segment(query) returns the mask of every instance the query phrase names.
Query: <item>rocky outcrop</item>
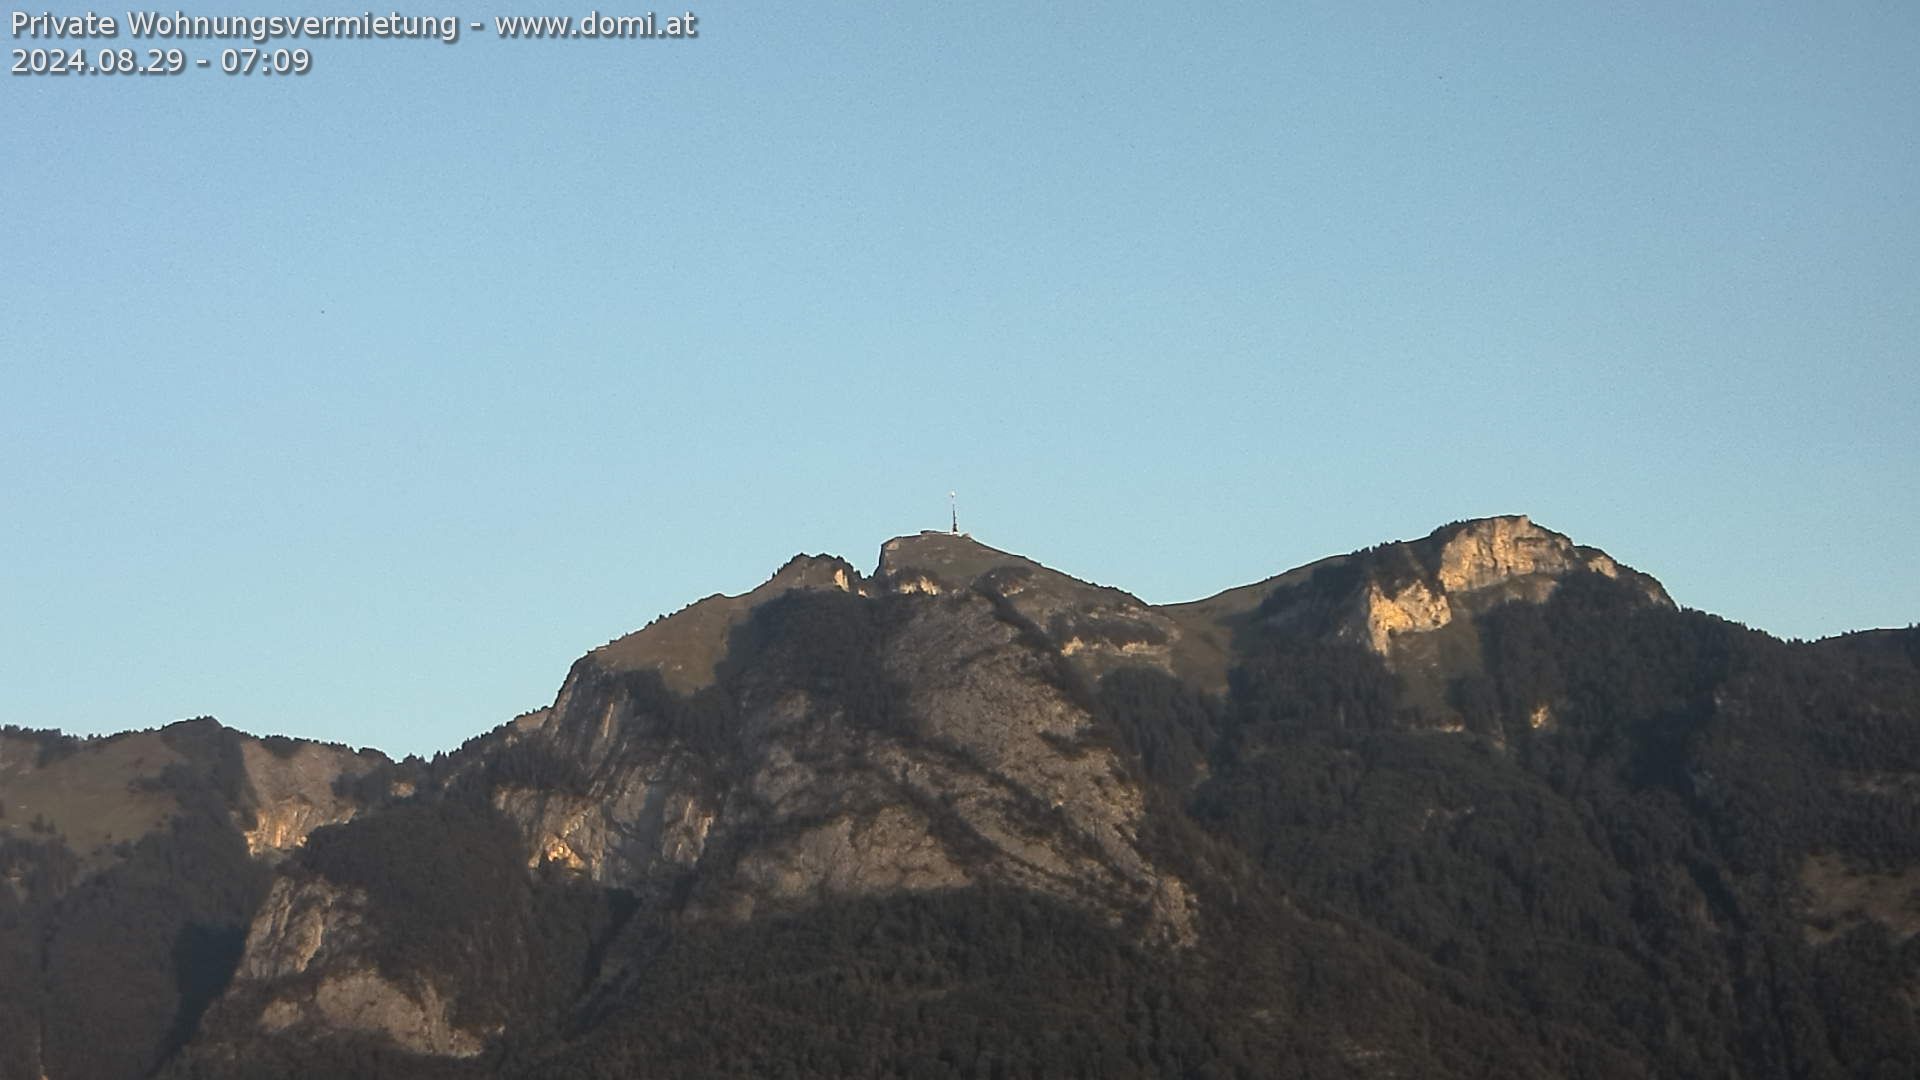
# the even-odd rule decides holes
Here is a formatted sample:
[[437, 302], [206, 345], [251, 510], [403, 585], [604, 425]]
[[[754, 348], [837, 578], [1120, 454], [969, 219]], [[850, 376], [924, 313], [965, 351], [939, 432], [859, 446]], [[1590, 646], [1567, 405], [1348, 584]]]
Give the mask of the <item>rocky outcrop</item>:
[[[1058, 897], [1110, 923], [1132, 920], [1171, 947], [1195, 941], [1199, 914], [1193, 889], [1152, 856], [1146, 794], [1097, 719], [1089, 689], [1120, 666], [1145, 665], [1217, 689], [1249, 630], [1288, 625], [1347, 638], [1396, 663], [1410, 646], [1505, 602], [1543, 602], [1567, 575], [1590, 571], [1637, 582], [1651, 603], [1670, 603], [1657, 583], [1520, 516], [1450, 525], [1421, 540], [1335, 558], [1194, 604], [1157, 607], [954, 534], [927, 533], [887, 541], [870, 579], [835, 557], [797, 556], [760, 587], [738, 596], [713, 596], [585, 655], [570, 671], [552, 706], [505, 724], [461, 771], [523, 835], [528, 865], [619, 888], [679, 920], [744, 920], [857, 897], [1002, 884]], [[253, 926], [234, 993], [250, 999], [262, 1031], [375, 1033], [422, 1054], [472, 1055], [490, 1034], [458, 1027], [431, 977], [397, 980], [369, 962], [366, 898], [316, 878], [283, 875]], [[318, 779], [351, 767], [310, 749], [277, 760], [249, 751], [248, 774], [261, 797], [255, 852], [286, 850], [318, 825], [352, 816], [355, 807], [319, 794]], [[1529, 723], [1552, 724], [1544, 705]]]
[[1431, 632], [1447, 626], [1453, 619], [1453, 609], [1446, 592], [1433, 590], [1423, 582], [1415, 581], [1389, 595], [1378, 583], [1369, 582], [1358, 599], [1353, 615], [1342, 629], [1344, 636], [1361, 641], [1378, 654], [1387, 655], [1396, 636]]
[[325, 963], [356, 955], [367, 948], [371, 940], [366, 923], [367, 899], [364, 893], [340, 887], [317, 877], [284, 877], [276, 881], [249, 930], [245, 951], [235, 977], [262, 982], [302, 975], [318, 961]]
[[517, 786], [495, 788], [492, 797], [495, 807], [520, 824], [529, 839], [530, 863], [555, 862], [603, 883], [620, 885], [674, 877], [697, 862], [715, 815], [713, 809], [693, 792], [695, 785], [668, 769], [655, 769], [638, 763], [611, 768], [596, 777], [586, 790], [578, 793]]
[[493, 1033], [466, 1031], [451, 1022], [451, 1005], [423, 972], [403, 982], [381, 973], [370, 957], [374, 935], [365, 894], [316, 877], [280, 877], [256, 916], [228, 999], [232, 1007], [257, 1007], [256, 1027], [262, 1032], [312, 1037], [346, 1033], [381, 1036], [404, 1050], [438, 1056], [469, 1057], [479, 1053]]
[[1193, 934], [1194, 902], [1184, 883], [1146, 857], [1139, 846], [1145, 811], [1143, 794], [1109, 748], [1095, 739], [1092, 717], [1048, 676], [1045, 656], [1020, 643], [1019, 629], [998, 616], [990, 599], [922, 606], [901, 631], [888, 653], [889, 670], [910, 690], [909, 704], [922, 744], [949, 754], [903, 753], [895, 766], [902, 785], [952, 813], [956, 823], [990, 848], [982, 873], [1078, 900], [1114, 914], [1144, 908], [1171, 940], [1186, 940]]
[[[872, 590], [846, 589], [866, 605], [891, 604], [889, 630], [871, 645], [872, 677], [903, 689], [882, 723], [862, 714], [843, 694], [747, 681], [697, 687], [692, 695], [647, 690], [645, 662], [663, 683], [677, 653], [659, 644], [688, 641], [697, 630], [673, 625], [695, 608], [649, 628], [649, 651], [623, 647], [613, 668], [601, 651], [576, 664], [544, 725], [521, 734], [579, 768], [574, 789], [496, 788], [493, 803], [525, 829], [532, 855], [653, 898], [682, 894], [688, 916], [741, 918], [836, 897], [1003, 881], [1074, 899], [1114, 917], [1143, 910], [1170, 940], [1192, 934], [1192, 898], [1140, 851], [1143, 799], [1109, 749], [1092, 739], [1092, 716], [1055, 683], [1055, 656], [1027, 622], [1068, 613], [1077, 594], [1117, 608], [1131, 599], [1031, 566], [1010, 565], [985, 547], [955, 537], [946, 563], [897, 562], [911, 545], [890, 542]], [[795, 590], [839, 589], [841, 582], [822, 573], [738, 597], [725, 619], [731, 632], [758, 607]], [[725, 731], [679, 731], [671, 713], [691, 708], [702, 691], [725, 695], [726, 708], [705, 718]], [[710, 678], [719, 678], [723, 654], [702, 661]], [[702, 611], [699, 632], [712, 634], [719, 620]], [[776, 637], [762, 647], [776, 653], [795, 644]]]
[[1589, 572], [1633, 584], [1650, 604], [1671, 607], [1673, 603], [1656, 580], [1620, 564], [1598, 549], [1579, 546], [1563, 535], [1538, 526], [1524, 515], [1473, 520], [1443, 527], [1424, 539], [1388, 545], [1316, 564], [1312, 574], [1279, 578], [1261, 603], [1260, 619], [1275, 626], [1310, 621], [1309, 613], [1331, 613], [1330, 622], [1313, 627], [1361, 644], [1392, 662], [1409, 641], [1510, 602], [1545, 603], [1567, 575]]
[[341, 793], [340, 779], [362, 776], [385, 758], [314, 743], [296, 743], [290, 751], [275, 752], [258, 740], [248, 738], [240, 742], [253, 823], [243, 830], [250, 853], [257, 858], [278, 857], [299, 846], [315, 828], [350, 820], [361, 807], [357, 800]]
[[[872, 577], [863, 579], [837, 558], [798, 557], [749, 594], [710, 598], [582, 658], [544, 718], [515, 732], [579, 771], [571, 787], [500, 785], [492, 800], [525, 830], [530, 856], [657, 899], [676, 894], [696, 917], [741, 917], [840, 896], [1002, 881], [1066, 897], [1113, 916], [1144, 910], [1170, 941], [1189, 935], [1194, 912], [1187, 888], [1141, 853], [1142, 797], [1111, 752], [1092, 737], [1094, 718], [1061, 680], [1067, 668], [1084, 687], [1121, 665], [1147, 665], [1177, 674], [1230, 660], [1232, 630], [1250, 617], [1290, 618], [1286, 605], [1271, 602], [1290, 589], [1336, 613], [1331, 630], [1391, 659], [1399, 645], [1505, 601], [1543, 601], [1565, 574], [1589, 570], [1615, 577], [1633, 572], [1520, 516], [1450, 525], [1419, 541], [1325, 562], [1218, 601], [1159, 608], [958, 535], [930, 532], [888, 540]], [[888, 725], [853, 717], [844, 698], [801, 686], [764, 687], [730, 683], [724, 670], [737, 636], [762, 606], [797, 591], [846, 594], [902, 611], [877, 646], [881, 673], [904, 692]], [[726, 728], [691, 733], [667, 714], [694, 709], [703, 694], [716, 711], [695, 722]], [[1313, 591], [1327, 580], [1353, 582], [1345, 598]], [[1643, 578], [1650, 601], [1667, 602], [1657, 583]], [[713, 738], [732, 756], [719, 768]]]
[[873, 580], [876, 588], [900, 594], [973, 593], [991, 598], [1022, 618], [1092, 680], [1122, 665], [1144, 665], [1171, 671], [1179, 627], [1172, 617], [1122, 590], [1086, 583], [1017, 555], [999, 551], [964, 536], [934, 531], [886, 541]]
[[1442, 530], [1426, 541], [1428, 545], [1440, 542], [1435, 577], [1444, 593], [1466, 593], [1508, 584], [1518, 579], [1533, 582], [1554, 579], [1579, 569], [1593, 570], [1611, 578], [1618, 576], [1618, 566], [1605, 553], [1576, 547], [1566, 536], [1538, 527], [1525, 515], [1490, 518], [1467, 523], [1451, 531], [1443, 541], [1438, 539], [1449, 530]]

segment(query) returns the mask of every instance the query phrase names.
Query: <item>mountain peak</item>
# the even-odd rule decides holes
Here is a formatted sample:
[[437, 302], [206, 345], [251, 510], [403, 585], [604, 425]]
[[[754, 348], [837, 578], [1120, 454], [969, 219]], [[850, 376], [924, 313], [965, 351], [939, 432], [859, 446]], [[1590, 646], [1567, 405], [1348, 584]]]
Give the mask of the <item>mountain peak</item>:
[[1656, 606], [1675, 606], [1658, 581], [1618, 562], [1599, 549], [1580, 545], [1520, 513], [1464, 520], [1443, 525], [1422, 538], [1385, 543], [1348, 554], [1327, 557], [1253, 584], [1232, 588], [1205, 599], [1153, 609], [1180, 627], [1173, 654], [1177, 671], [1200, 684], [1223, 688], [1239, 635], [1261, 627], [1327, 634], [1363, 645], [1397, 668], [1414, 668], [1429, 660], [1438, 643], [1434, 631], [1466, 632], [1474, 617], [1508, 601], [1544, 603], [1567, 575], [1588, 571], [1630, 584]]
[[[1536, 574], [1556, 577], [1578, 570], [1589, 570], [1613, 578], [1621, 577], [1623, 567], [1601, 550], [1574, 544], [1569, 537], [1537, 525], [1526, 515], [1502, 515], [1453, 523], [1435, 530], [1425, 540], [1409, 542], [1431, 549], [1424, 553], [1433, 569], [1436, 584], [1447, 593], [1472, 592]], [[1651, 578], [1627, 570], [1649, 588], [1650, 598], [1666, 600], [1664, 590]]]
[[1117, 663], [1148, 663], [1210, 686], [1223, 686], [1237, 630], [1251, 622], [1279, 625], [1331, 622], [1321, 627], [1391, 659], [1396, 646], [1508, 601], [1544, 602], [1568, 573], [1593, 572], [1634, 585], [1653, 604], [1673, 606], [1658, 581], [1516, 513], [1451, 522], [1418, 539], [1394, 542], [1326, 559], [1192, 603], [1154, 607], [1119, 589], [1090, 583], [960, 533], [928, 530], [887, 539], [870, 579], [837, 556], [797, 554], [757, 588], [738, 595], [712, 595], [589, 653], [592, 662], [606, 671], [657, 670], [670, 689], [686, 694], [711, 684], [733, 629], [761, 604], [794, 590], [831, 590], [863, 595], [983, 592], [1004, 603], [1055, 638], [1061, 650], [1096, 675]]
[[875, 580], [891, 591], [938, 593], [964, 587], [980, 575], [1000, 566], [1013, 565], [1036, 566], [1029, 560], [991, 547], [973, 539], [970, 534], [925, 530], [918, 533], [894, 537], [882, 544], [874, 576]]
[[996, 549], [966, 535], [929, 530], [888, 540], [883, 546], [874, 579], [885, 591], [935, 593], [981, 587], [997, 594], [1012, 595], [1040, 590], [1085, 601], [1099, 601], [1145, 607], [1145, 603], [1124, 590], [1079, 579], [1023, 556]]
[[668, 687], [683, 694], [712, 684], [715, 666], [724, 657], [730, 631], [761, 603], [794, 590], [865, 591], [862, 577], [848, 562], [835, 556], [799, 554], [793, 557], [760, 586], [739, 595], [713, 594], [588, 653], [601, 668], [614, 671], [656, 669]]
[[[554, 702], [430, 762], [233, 732], [205, 719], [80, 743], [57, 734], [0, 728], [0, 985], [27, 989], [0, 1003], [0, 1076], [260, 1076], [311, 1060], [301, 1075], [723, 1074], [734, 1061], [887, 1076], [952, 1047], [964, 1063], [990, 1025], [1012, 1071], [1128, 1072], [1103, 1045], [1135, 1047], [1135, 1073], [1214, 1043], [1248, 1048], [1213, 1071], [1457, 1075], [1567, 1073], [1553, 1054], [1638, 1046], [1601, 1061], [1614, 1073], [1739, 1072], [1791, 979], [1730, 999], [1724, 1025], [1676, 1032], [1666, 1018], [1715, 997], [1755, 951], [1797, 959], [1869, 990], [1809, 1046], [1882, 1022], [1900, 946], [1919, 929], [1909, 905], [1920, 862], [1909, 839], [1920, 726], [1920, 635], [1908, 629], [1795, 646], [1695, 613], [1677, 613], [1656, 581], [1521, 515], [1503, 514], [1328, 558], [1189, 604], [1153, 606], [951, 532], [893, 538], [868, 579], [834, 556], [796, 555], [750, 592], [704, 599], [583, 657]], [[1571, 986], [1550, 1029], [1510, 1006], [1545, 985]], [[1767, 1072], [1787, 1036], [1766, 1033], [1747, 1071]], [[1421, 1032], [1459, 1033], [1428, 1058], [1381, 1047], [1422, 1046]], [[1635, 963], [1651, 941], [1688, 959], [1676, 968]], [[846, 1040], [839, 1018], [873, 1014], [872, 1036]], [[1610, 948], [1620, 957], [1598, 990], [1588, 976]], [[1449, 922], [1461, 896], [1512, 897], [1480, 906]], [[197, 1000], [186, 996], [194, 972], [220, 976]], [[787, 1024], [742, 1055], [766, 1016]], [[1253, 1041], [1299, 1028], [1301, 1048]], [[1163, 1018], [1180, 1040], [1152, 1049]]]
[[1332, 612], [1337, 635], [1360, 642], [1382, 657], [1392, 657], [1402, 645], [1509, 601], [1544, 603], [1567, 575], [1589, 572], [1624, 582], [1638, 590], [1651, 605], [1674, 606], [1660, 582], [1621, 564], [1599, 549], [1576, 544], [1565, 535], [1537, 525], [1527, 515], [1504, 515], [1449, 523], [1418, 540], [1387, 543], [1346, 556], [1313, 564], [1311, 575], [1283, 574], [1259, 605], [1264, 619], [1273, 625], [1322, 620]]

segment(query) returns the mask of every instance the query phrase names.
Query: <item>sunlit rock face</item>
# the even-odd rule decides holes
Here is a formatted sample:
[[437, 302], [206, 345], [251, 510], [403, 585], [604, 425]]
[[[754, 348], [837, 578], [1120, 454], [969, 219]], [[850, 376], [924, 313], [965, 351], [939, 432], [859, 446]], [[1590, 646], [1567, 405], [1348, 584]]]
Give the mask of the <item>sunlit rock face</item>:
[[1577, 569], [1593, 569], [1609, 577], [1618, 576], [1615, 563], [1603, 553], [1576, 548], [1567, 537], [1536, 526], [1525, 516], [1491, 518], [1466, 524], [1441, 544], [1436, 575], [1441, 588], [1448, 593], [1472, 592], [1533, 575], [1560, 576]]
[[1579, 546], [1563, 535], [1540, 527], [1523, 515], [1480, 519], [1443, 527], [1423, 539], [1398, 543], [1328, 560], [1274, 579], [1256, 617], [1266, 625], [1296, 628], [1304, 632], [1327, 632], [1362, 645], [1391, 662], [1398, 659], [1401, 646], [1508, 602], [1545, 603], [1568, 574], [1591, 572], [1633, 584], [1649, 604], [1672, 607], [1671, 600], [1656, 580], [1622, 565], [1598, 549]]
[[378, 1036], [407, 1051], [438, 1056], [469, 1057], [479, 1053], [493, 1033], [465, 1031], [451, 1022], [451, 1005], [425, 973], [401, 981], [380, 973], [370, 955], [374, 937], [366, 895], [316, 877], [278, 879], [255, 919], [229, 996], [257, 1011], [254, 1025], [264, 1033], [337, 1036], [342, 1033]]
[[[682, 896], [688, 918], [742, 918], [843, 897], [1004, 881], [1066, 897], [1114, 918], [1143, 911], [1169, 940], [1191, 936], [1193, 902], [1183, 884], [1167, 880], [1138, 849], [1144, 798], [1109, 749], [1092, 739], [1093, 718], [1059, 683], [1061, 652], [1027, 622], [1074, 613], [1083, 597], [1148, 620], [1146, 606], [961, 538], [941, 536], [933, 556], [916, 537], [890, 542], [870, 588], [846, 569], [792, 563], [764, 587], [730, 601], [724, 619], [698, 605], [641, 632], [651, 639], [595, 652], [576, 664], [546, 721], [520, 737], [570, 765], [562, 788], [508, 785], [494, 789], [494, 804], [524, 828], [531, 862], [551, 861], [647, 897]], [[836, 593], [834, 620], [885, 623], [859, 649], [866, 687], [791, 685], [767, 670], [810, 648], [802, 621], [761, 625], [758, 606], [808, 593]], [[677, 694], [666, 676], [691, 670], [694, 655], [705, 675]], [[757, 636], [755, 667], [739, 670], [742, 632]], [[884, 687], [887, 699], [878, 709], [857, 699]]]
[[344, 793], [340, 781], [365, 774], [381, 759], [372, 754], [356, 754], [342, 748], [302, 742], [286, 753], [276, 753], [257, 740], [247, 739], [240, 744], [250, 796], [252, 824], [244, 832], [250, 854], [258, 858], [274, 858], [300, 846], [315, 828], [349, 820], [360, 810], [360, 801]]
[[[1671, 604], [1657, 582], [1519, 516], [1458, 523], [1424, 538], [1330, 559], [1194, 603], [1156, 606], [954, 534], [927, 533], [888, 540], [870, 577], [831, 556], [798, 556], [749, 593], [710, 597], [589, 653], [574, 664], [552, 705], [505, 724], [438, 781], [477, 791], [518, 833], [526, 871], [608, 886], [678, 921], [720, 923], [792, 913], [850, 898], [995, 885], [1044, 893], [1172, 949], [1195, 942], [1201, 915], [1193, 886], [1153, 857], [1147, 796], [1135, 768], [1121, 758], [1094, 704], [1101, 678], [1137, 666], [1216, 691], [1252, 641], [1277, 630], [1353, 642], [1407, 673], [1432, 665], [1432, 645], [1501, 603], [1545, 601], [1569, 574], [1592, 572], [1635, 583], [1651, 604]], [[481, 1052], [492, 1033], [458, 1025], [444, 989], [428, 972], [400, 978], [368, 960], [374, 915], [361, 894], [288, 870], [254, 922], [227, 1009], [242, 1008], [259, 1031], [368, 1033], [419, 1053], [455, 1057]], [[247, 840], [257, 854], [289, 850], [320, 825], [350, 818], [358, 809], [320, 784], [353, 768], [312, 748], [278, 759], [255, 747], [245, 758], [260, 807]], [[1536, 730], [1554, 723], [1544, 703], [1528, 721]]]
[[1377, 584], [1369, 584], [1358, 602], [1356, 614], [1347, 630], [1347, 636], [1361, 641], [1373, 651], [1382, 655], [1388, 654], [1395, 636], [1430, 632], [1446, 626], [1452, 621], [1453, 611], [1447, 595], [1416, 581], [1389, 595]]
[[1811, 1074], [1877, 1075], [1908, 1060], [1920, 869], [1911, 827], [1920, 797], [1920, 633], [1909, 629], [1790, 644], [1699, 612], [1675, 612], [1660, 585], [1605, 555], [1516, 517], [1452, 523], [1423, 538], [1338, 555], [1192, 603], [1156, 606], [950, 533], [890, 540], [871, 576], [825, 556], [796, 557], [756, 590], [699, 603], [579, 659], [555, 700], [425, 761], [236, 733], [206, 719], [89, 741], [6, 728], [0, 742], [0, 1077], [512, 1076], [992, 1073], [1483, 1076], [1773, 1075], [1805, 1049]]
[[[1428, 614], [1424, 620], [1417, 615], [1406, 629], [1416, 632], [1438, 628], [1461, 614], [1480, 614], [1503, 602], [1545, 603], [1566, 576], [1587, 571], [1632, 584], [1649, 604], [1671, 608], [1673, 604], [1662, 586], [1653, 578], [1621, 565], [1601, 550], [1574, 544], [1568, 537], [1535, 524], [1522, 515], [1475, 520], [1440, 529], [1426, 539], [1412, 542], [1422, 563], [1433, 567], [1432, 578], [1438, 593], [1451, 610], [1451, 618], [1433, 616], [1433, 596], [1407, 595], [1413, 609]], [[1394, 606], [1408, 608], [1399, 596]]]
[[[930, 532], [888, 540], [870, 578], [831, 557], [798, 557], [748, 594], [712, 597], [582, 658], [539, 723], [517, 725], [513, 738], [558, 763], [563, 782], [498, 782], [491, 802], [524, 830], [529, 864], [550, 863], [657, 900], [677, 896], [689, 918], [743, 918], [849, 896], [1005, 882], [1071, 899], [1113, 919], [1141, 911], [1168, 941], [1190, 936], [1194, 915], [1190, 889], [1141, 853], [1144, 796], [1109, 749], [1094, 737], [1095, 717], [1074, 694], [1120, 666], [1141, 665], [1184, 676], [1230, 662], [1234, 621], [1290, 618], [1286, 604], [1262, 603], [1260, 593], [1160, 608], [954, 534]], [[1285, 600], [1287, 587], [1332, 612], [1331, 631], [1390, 659], [1407, 643], [1502, 602], [1544, 600], [1566, 573], [1632, 574], [1607, 557], [1517, 516], [1462, 523], [1422, 539], [1284, 574], [1264, 595]], [[834, 617], [885, 623], [864, 645], [867, 680], [885, 683], [890, 695], [879, 716], [849, 697], [848, 688], [783, 682], [767, 669], [817, 631], [795, 622], [765, 625], [763, 606], [826, 593], [863, 612]], [[1351, 579], [1349, 595], [1314, 595], [1310, 585]], [[1652, 602], [1667, 602], [1657, 584], [1639, 575]], [[1375, 573], [1370, 559], [1406, 572]]]

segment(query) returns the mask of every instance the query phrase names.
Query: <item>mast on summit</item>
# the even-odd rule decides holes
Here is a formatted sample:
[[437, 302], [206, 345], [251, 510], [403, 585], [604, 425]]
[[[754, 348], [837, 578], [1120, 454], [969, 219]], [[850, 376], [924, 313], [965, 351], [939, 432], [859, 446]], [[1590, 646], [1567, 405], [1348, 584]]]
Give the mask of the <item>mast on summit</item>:
[[950, 534], [958, 536], [959, 532], [957, 521], [957, 493], [953, 491], [949, 491], [950, 509]]

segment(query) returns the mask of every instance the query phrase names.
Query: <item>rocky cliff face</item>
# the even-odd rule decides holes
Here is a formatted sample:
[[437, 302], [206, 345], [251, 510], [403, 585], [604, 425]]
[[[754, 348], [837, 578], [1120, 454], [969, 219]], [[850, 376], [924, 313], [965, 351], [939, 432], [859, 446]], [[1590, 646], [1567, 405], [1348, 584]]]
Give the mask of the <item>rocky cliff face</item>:
[[383, 755], [281, 738], [256, 739], [202, 718], [148, 731], [84, 740], [11, 728], [0, 738], [0, 920], [0, 1078], [147, 1075], [189, 1033], [232, 965], [276, 864], [319, 826], [351, 819], [366, 807], [369, 786], [356, 781], [389, 764]]
[[315, 828], [350, 820], [363, 807], [360, 799], [348, 793], [346, 782], [365, 775], [387, 759], [376, 753], [350, 751], [344, 748], [303, 742], [294, 743], [291, 748], [276, 752], [258, 740], [246, 739], [239, 744], [246, 778], [245, 799], [252, 821], [244, 830], [250, 855], [272, 859], [298, 847]]
[[480, 1052], [493, 1031], [469, 1032], [452, 1023], [450, 1003], [424, 972], [406, 984], [381, 972], [370, 953], [374, 937], [366, 894], [313, 877], [280, 878], [255, 917], [229, 997], [257, 1008], [256, 1027], [263, 1033], [299, 1036], [376, 1035], [407, 1051], [433, 1056], [470, 1057]]
[[[1143, 840], [1147, 795], [1100, 726], [1089, 688], [1120, 667], [1145, 667], [1208, 689], [1221, 686], [1245, 635], [1264, 627], [1294, 627], [1358, 643], [1393, 663], [1414, 664], [1417, 642], [1506, 602], [1542, 603], [1568, 574], [1591, 572], [1635, 582], [1650, 604], [1671, 604], [1657, 583], [1520, 516], [1464, 523], [1415, 541], [1329, 560], [1197, 603], [1157, 607], [961, 537], [931, 532], [887, 541], [871, 579], [838, 558], [797, 556], [760, 587], [739, 596], [714, 596], [589, 653], [574, 665], [552, 706], [501, 728], [462, 774], [520, 831], [526, 866], [628, 891], [645, 907], [693, 922], [746, 920], [846, 899], [994, 884], [1046, 894], [1174, 949], [1194, 941], [1201, 914], [1192, 885], [1153, 858]], [[253, 925], [233, 995], [250, 998], [261, 1031], [372, 1033], [415, 1052], [454, 1057], [478, 1052], [489, 1033], [457, 1027], [432, 979], [397, 980], [365, 958], [367, 910], [362, 898], [319, 879], [282, 877]], [[260, 854], [296, 844], [315, 826], [348, 818], [356, 807], [320, 794], [317, 779], [351, 766], [300, 754], [272, 761], [250, 751], [247, 772], [264, 799], [248, 843]]]
[[1240, 590], [1239, 618], [1277, 627], [1295, 627], [1359, 643], [1394, 664], [1420, 638], [1509, 602], [1545, 603], [1567, 575], [1588, 572], [1629, 583], [1650, 605], [1674, 606], [1657, 580], [1621, 565], [1598, 549], [1575, 545], [1567, 536], [1539, 527], [1524, 515], [1466, 521], [1442, 528], [1419, 540], [1384, 545], [1367, 551], [1323, 561], [1272, 580], [1270, 588], [1257, 597]]
[[[807, 909], [832, 900], [993, 884], [1033, 890], [1077, 904], [1107, 922], [1137, 921], [1152, 939], [1175, 945], [1193, 940], [1198, 910], [1190, 888], [1143, 852], [1144, 793], [1096, 728], [1083, 680], [1151, 638], [1163, 657], [1171, 623], [1125, 593], [1091, 586], [963, 538], [931, 535], [889, 541], [873, 579], [830, 557], [798, 557], [748, 594], [712, 597], [589, 653], [574, 665], [552, 706], [500, 729], [481, 757], [457, 767], [522, 834], [528, 869], [561, 869], [689, 921], [739, 920]], [[365, 956], [367, 908], [351, 891], [300, 876], [281, 878], [253, 927], [231, 999], [244, 1001], [258, 1031], [375, 1033], [417, 1053], [470, 1054], [486, 1036], [454, 1025], [431, 978], [397, 982]], [[263, 849], [351, 810], [311, 796], [281, 799], [255, 830]], [[262, 765], [261, 777], [299, 771], [298, 757]]]
[[290, 739], [258, 739], [204, 720], [184, 721], [162, 729], [87, 740], [0, 735], [0, 832], [17, 831], [50, 843], [56, 840], [79, 856], [81, 871], [91, 874], [119, 864], [126, 846], [166, 829], [183, 814], [204, 810], [227, 822], [244, 836], [250, 855], [271, 861], [297, 847], [314, 828], [349, 820], [366, 805], [350, 782], [390, 762], [381, 753]]
[[1412, 545], [1414, 557], [1431, 569], [1431, 583], [1419, 580], [1394, 597], [1371, 595], [1363, 624], [1355, 629], [1377, 653], [1388, 654], [1394, 634], [1434, 630], [1451, 622], [1456, 610], [1475, 615], [1497, 604], [1512, 601], [1542, 603], [1549, 599], [1558, 583], [1569, 574], [1588, 572], [1631, 582], [1649, 603], [1670, 607], [1673, 603], [1656, 580], [1620, 565], [1600, 550], [1575, 545], [1567, 536], [1537, 526], [1526, 516], [1488, 518], [1445, 528]]
[[799, 556], [747, 594], [711, 597], [583, 656], [553, 701], [428, 762], [229, 731], [208, 720], [86, 742], [8, 727], [0, 747], [0, 1078], [333, 1076], [1180, 1075], [1911, 1075], [1920, 1043], [1913, 892], [1920, 884], [1920, 635], [1911, 629], [1792, 644], [1674, 605], [1656, 581], [1519, 516], [1475, 521], [1318, 562], [1193, 603], [1159, 606], [949, 533], [888, 540], [871, 576], [831, 556]]
[[[656, 897], [686, 889], [690, 915], [740, 917], [846, 896], [1004, 881], [1076, 898], [1112, 915], [1147, 911], [1161, 933], [1176, 940], [1190, 933], [1190, 898], [1139, 853], [1141, 799], [1108, 748], [1095, 744], [1090, 713], [1055, 682], [1052, 651], [1021, 622], [1073, 609], [1059, 594], [1098, 590], [960, 538], [892, 540], [871, 584], [836, 560], [797, 560], [752, 594], [715, 598], [585, 657], [569, 676], [546, 722], [521, 738], [579, 767], [580, 782], [569, 792], [512, 784], [494, 788], [494, 804], [524, 826], [531, 861], [556, 860], [598, 880]], [[829, 663], [853, 663], [865, 680], [898, 689], [883, 703], [856, 700], [874, 688], [766, 679], [763, 672], [725, 670], [751, 649], [758, 661], [785, 664], [805, 650], [803, 614], [833, 632], [844, 622], [871, 624], [872, 635]], [[791, 618], [750, 628], [764, 640], [745, 646], [738, 635], [759, 607], [788, 597]], [[727, 702], [695, 717], [690, 732], [674, 716], [705, 693]], [[819, 612], [795, 593], [834, 593]]]

